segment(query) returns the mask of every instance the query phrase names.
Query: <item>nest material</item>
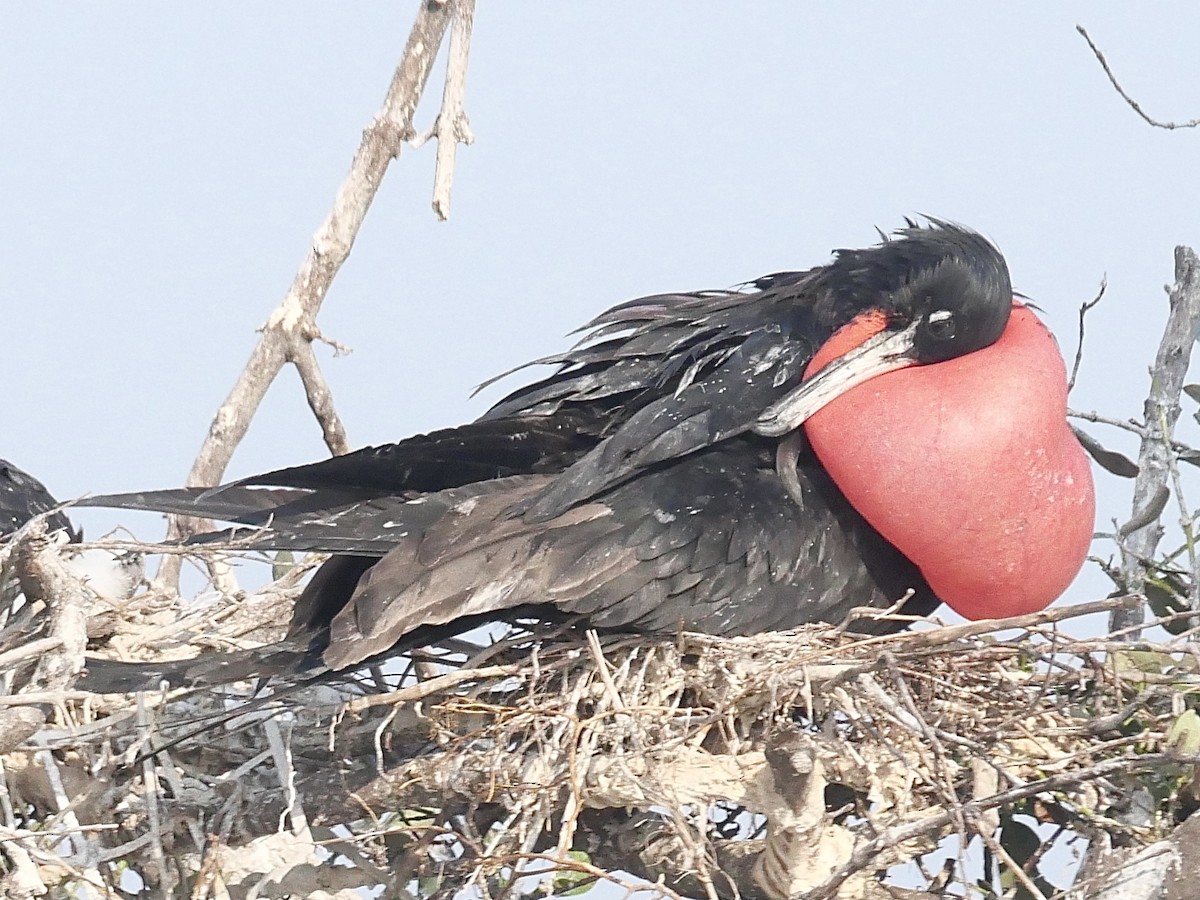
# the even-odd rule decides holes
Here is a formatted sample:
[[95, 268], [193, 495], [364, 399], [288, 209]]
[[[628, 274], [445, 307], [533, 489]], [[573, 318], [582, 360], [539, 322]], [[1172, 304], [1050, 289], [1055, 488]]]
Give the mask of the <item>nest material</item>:
[[[43, 882], [123, 885], [118, 861], [148, 883], [201, 895], [331, 895], [369, 884], [447, 898], [469, 884], [493, 897], [541, 882], [559, 891], [604, 879], [632, 886], [656, 881], [666, 896], [899, 897], [885, 873], [935, 889], [952, 880], [1008, 877], [1034, 897], [1055, 893], [1038, 864], [1057, 845], [1103, 834], [1110, 843], [1140, 846], [1165, 834], [1194, 806], [1191, 730], [1180, 728], [1196, 662], [1186, 634], [1169, 644], [1140, 646], [1066, 637], [1055, 624], [1084, 610], [1110, 610], [1120, 599], [995, 623], [979, 623], [871, 637], [828, 626], [745, 638], [600, 636], [567, 628], [525, 630], [473, 651], [462, 643], [346, 683], [282, 691], [231, 721], [195, 735], [196, 719], [244, 702], [223, 692], [99, 698], [58, 690], [53, 719], [9, 743], [4, 765], [12, 812], [4, 826], [12, 845], [10, 881], [31, 865]], [[276, 607], [281, 619], [299, 576], [292, 573], [260, 595], [221, 598], [201, 615], [185, 606], [163, 623], [163, 598], [146, 594], [112, 616], [137, 627], [112, 627], [96, 644], [127, 647], [138, 632], [141, 651], [174, 654], [181, 645], [237, 646], [261, 631], [265, 608]], [[45, 691], [18, 692], [37, 676], [16, 671], [2, 713], [12, 717], [47, 699]], [[931, 862], [957, 834], [951, 867]], [[181, 742], [155, 757], [137, 756], [183, 735]]]

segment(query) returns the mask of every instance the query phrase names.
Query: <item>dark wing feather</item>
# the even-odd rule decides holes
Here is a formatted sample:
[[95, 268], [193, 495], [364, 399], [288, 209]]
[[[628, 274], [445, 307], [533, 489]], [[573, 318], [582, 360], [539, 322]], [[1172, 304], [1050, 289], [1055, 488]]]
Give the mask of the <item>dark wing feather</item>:
[[494, 479], [419, 496], [387, 495], [347, 501], [334, 506], [321, 500], [322, 492], [306, 494], [304, 500], [275, 507], [270, 513], [241, 517], [250, 528], [237, 528], [197, 535], [188, 540], [192, 544], [236, 544], [239, 549], [342, 553], [358, 556], [379, 557], [408, 542], [413, 534], [424, 534], [437, 523], [451, 516], [463, 518], [462, 535], [465, 539], [481, 539], [487, 533], [502, 530], [503, 522], [474, 515], [478, 505], [490, 498], [501, 497], [503, 503], [512, 503], [545, 486], [550, 476], [531, 475]]
[[799, 470], [806, 503], [802, 509], [786, 494], [767, 454], [742, 446], [733, 450], [709, 450], [641, 475], [636, 484], [623, 485], [544, 524], [505, 516], [507, 508], [540, 488], [537, 476], [484, 485], [466, 503], [456, 490], [426, 498], [424, 510], [410, 503], [402, 542], [364, 575], [346, 607], [334, 618], [324, 662], [339, 670], [381, 653], [418, 628], [532, 604], [550, 604], [564, 613], [586, 615], [591, 627], [733, 634], [799, 626], [807, 622], [840, 620], [853, 605], [887, 606], [912, 587], [926, 610], [936, 603], [919, 572], [850, 509], [833, 510], [827, 500], [833, 486], [819, 466]]
[[213, 496], [211, 488], [180, 488], [93, 496], [77, 501], [78, 506], [148, 511], [214, 519], [248, 525], [262, 525], [280, 508], [290, 508], [297, 512], [314, 512], [358, 499], [359, 493], [327, 492], [318, 495], [306, 490], [284, 489], [235, 488]]
[[[0, 459], [0, 539], [17, 530], [36, 515], [46, 513], [60, 505], [43, 484], [31, 475], [6, 460]], [[79, 540], [79, 535], [65, 515], [60, 512], [49, 517], [48, 526], [51, 531], [64, 529], [72, 540]]]
[[547, 521], [572, 506], [589, 500], [647, 468], [686, 455], [746, 432], [764, 409], [798, 384], [816, 347], [833, 331], [833, 312], [824, 308], [823, 269], [810, 272], [782, 273], [759, 280], [751, 290], [660, 295], [640, 299], [615, 307], [588, 323], [589, 339], [604, 338], [541, 361], [559, 363], [560, 371], [504, 398], [483, 417], [495, 421], [514, 414], [556, 415], [581, 405], [605, 409], [610, 420], [602, 441], [535, 500], [516, 511], [532, 521]]
[[[241, 548], [334, 552], [380, 556], [396, 544], [393, 510], [423, 495], [519, 475], [562, 471], [599, 441], [600, 420], [594, 411], [576, 408], [554, 417], [525, 416], [467, 424], [305, 465], [277, 470], [215, 488], [189, 488], [96, 496], [82, 501], [81, 505], [153, 511], [216, 519], [263, 530], [258, 535], [243, 529], [196, 536], [194, 543], [238, 542]], [[475, 491], [472, 487], [461, 496], [451, 502], [468, 499]]]
[[[637, 409], [657, 396], [674, 393], [679, 384], [663, 378], [666, 371], [678, 371], [681, 375], [694, 363], [710, 362], [725, 347], [737, 346], [748, 335], [771, 324], [760, 317], [772, 314], [772, 298], [763, 293], [709, 292], [670, 294], [641, 298], [613, 307], [584, 326], [587, 336], [571, 350], [527, 364], [558, 364], [559, 371], [509, 394], [483, 416], [486, 421], [534, 412], [547, 416], [564, 407], [607, 399]], [[614, 334], [621, 334], [603, 341], [596, 339]], [[504, 375], [526, 368], [522, 365]]]
[[326, 490], [331, 489], [359, 492], [370, 497], [377, 494], [428, 493], [480, 481], [520, 474], [560, 471], [596, 445], [603, 423], [595, 410], [573, 409], [555, 417], [523, 415], [498, 420], [482, 421], [415, 436], [396, 443], [367, 448], [311, 464], [281, 469], [241, 480], [211, 491], [214, 496], [245, 485], [265, 485]]
[[543, 522], [619, 483], [639, 471], [668, 460], [675, 459], [748, 431], [760, 412], [798, 383], [813, 350], [807, 341], [789, 339], [778, 333], [758, 333], [751, 335], [708, 373], [670, 395], [661, 397], [640, 408], [610, 436], [568, 469], [532, 503], [525, 516]]

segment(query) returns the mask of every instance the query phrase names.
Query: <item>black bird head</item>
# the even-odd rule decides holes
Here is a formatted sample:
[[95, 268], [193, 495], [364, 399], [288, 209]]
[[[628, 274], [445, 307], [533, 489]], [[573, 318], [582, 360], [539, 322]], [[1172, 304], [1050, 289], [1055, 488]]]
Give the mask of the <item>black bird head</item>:
[[913, 357], [917, 363], [931, 363], [959, 356], [984, 348], [997, 340], [1008, 322], [1013, 292], [1006, 262], [998, 250], [978, 233], [952, 223], [930, 218], [930, 227], [921, 227], [911, 223], [890, 240], [868, 250], [841, 250], [830, 271], [835, 279], [849, 268], [847, 283], [862, 291], [864, 274], [879, 301], [879, 308], [888, 316], [890, 328], [901, 329], [914, 325]]
[[1011, 311], [1013, 295], [1007, 265], [998, 250], [982, 236], [963, 227], [931, 218], [928, 228], [912, 223], [875, 247], [861, 250], [840, 250], [824, 273], [825, 288], [837, 317], [836, 330], [819, 356], [829, 363], [815, 376], [764, 411], [753, 430], [767, 436], [780, 436], [800, 426], [811, 415], [849, 389], [883, 373], [910, 366], [940, 362], [980, 350], [994, 343], [1005, 330]]

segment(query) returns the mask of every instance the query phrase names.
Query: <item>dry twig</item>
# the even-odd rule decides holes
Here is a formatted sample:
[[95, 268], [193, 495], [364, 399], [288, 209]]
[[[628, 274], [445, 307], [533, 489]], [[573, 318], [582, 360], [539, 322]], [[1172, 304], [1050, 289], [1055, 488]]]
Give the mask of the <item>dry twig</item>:
[[1078, 332], [1077, 347], [1068, 382], [1068, 394], [1074, 388], [1082, 361], [1085, 336], [1085, 321], [1088, 312], [1099, 304], [1103, 298], [1107, 288], [1107, 275], [1102, 277], [1096, 296], [1092, 300], [1083, 302], [1080, 307], [1078, 317]]
[[1113, 87], [1121, 97], [1135, 113], [1151, 126], [1171, 130], [1182, 128], [1192, 128], [1200, 126], [1200, 118], [1193, 119], [1183, 122], [1165, 121], [1154, 119], [1144, 112], [1139, 103], [1126, 92], [1114, 75], [1104, 55], [1083, 26], [1076, 26], [1077, 32], [1084, 38], [1097, 60], [1100, 64]]
[[437, 141], [432, 207], [439, 220], [444, 221], [449, 218], [451, 194], [458, 143], [469, 145], [475, 141], [464, 108], [464, 101], [471, 32], [474, 18], [475, 0], [446, 0], [452, 11], [451, 35], [448, 53], [446, 78], [441, 108], [433, 126], [411, 140], [412, 146], [417, 149], [434, 136]]

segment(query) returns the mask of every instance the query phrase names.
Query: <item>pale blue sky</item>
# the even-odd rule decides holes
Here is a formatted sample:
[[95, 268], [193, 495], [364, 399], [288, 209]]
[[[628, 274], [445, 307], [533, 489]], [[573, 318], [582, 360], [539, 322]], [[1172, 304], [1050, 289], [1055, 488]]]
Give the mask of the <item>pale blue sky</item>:
[[[727, 286], [773, 270], [820, 265], [834, 246], [863, 246], [910, 214], [927, 212], [966, 223], [990, 235], [1006, 253], [1018, 288], [1039, 302], [1069, 355], [1074, 349], [1076, 308], [1108, 273], [1109, 299], [1090, 319], [1088, 357], [1072, 404], [1121, 416], [1139, 414], [1177, 242], [1200, 245], [1199, 131], [1153, 131], [1116, 97], [1074, 26], [1087, 25], [1130, 91], [1162, 119], [1200, 117], [1200, 7], [1195, 4], [855, 4], [539, 3], [480, 0], [466, 102], [477, 144], [460, 152], [451, 222], [438, 224], [428, 209], [434, 148], [406, 152], [393, 167], [319, 320], [325, 333], [355, 348], [348, 358], [322, 360], [353, 444], [376, 443], [471, 419], [500, 393], [468, 401], [471, 387], [496, 371], [563, 346], [563, 334], [612, 303], [656, 291]], [[197, 6], [8, 4], [0, 33], [0, 308], [4, 310], [0, 454], [38, 475], [61, 497], [182, 483], [210, 419], [253, 347], [256, 328], [282, 297], [399, 57], [416, 4], [225, 3]], [[321, 457], [324, 445], [289, 372], [273, 391], [228, 474], [235, 476]], [[1129, 485], [1104, 479], [1102, 516], [1125, 515]], [[91, 511], [80, 516], [93, 533], [125, 516]], [[418, 124], [427, 125], [441, 93], [437, 75]], [[1093, 578], [1075, 591], [1077, 600], [1104, 588]]]

